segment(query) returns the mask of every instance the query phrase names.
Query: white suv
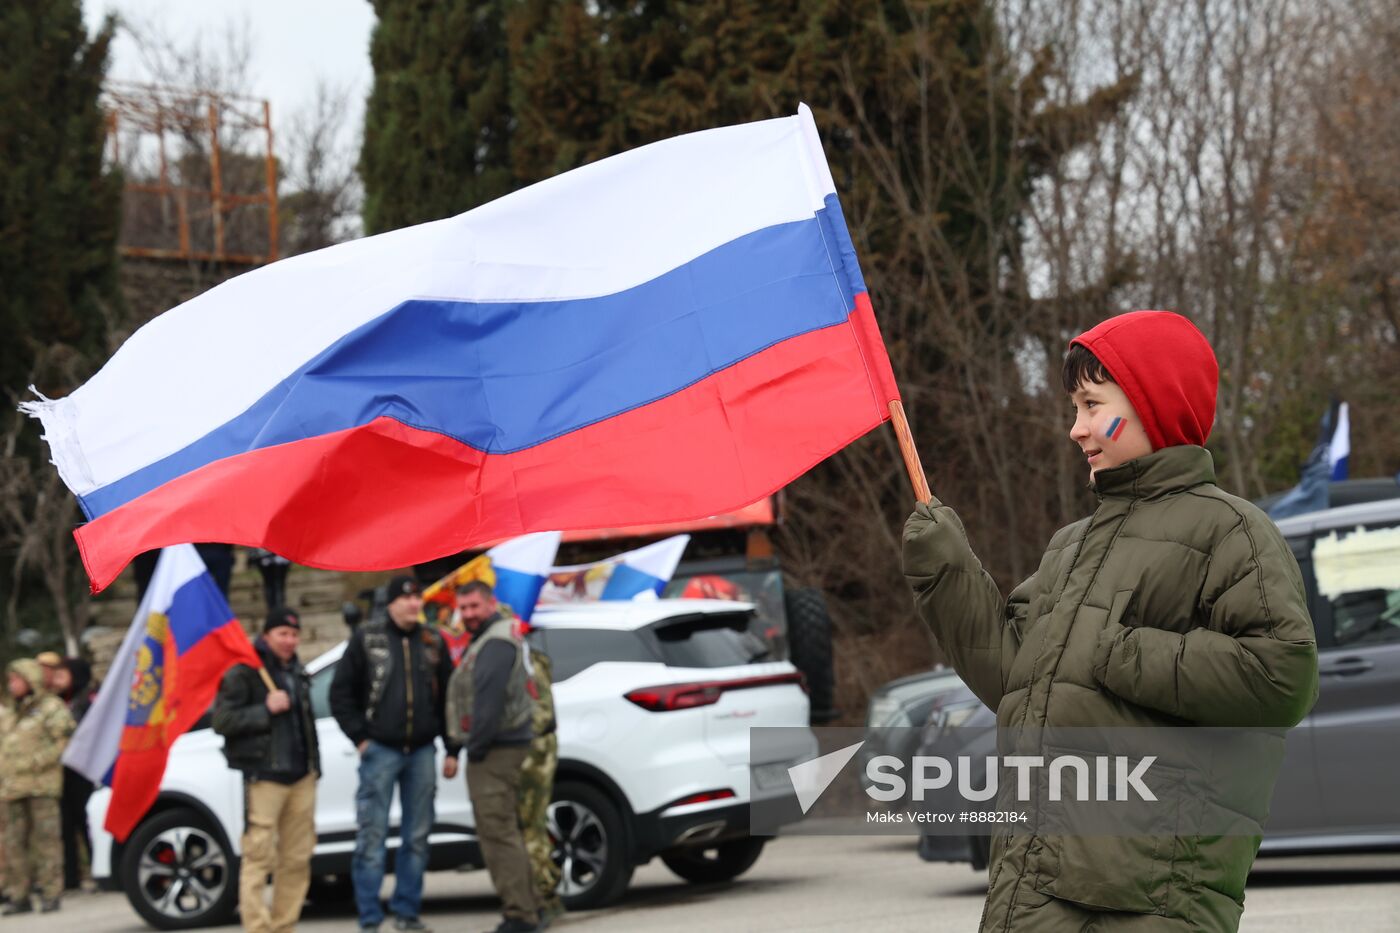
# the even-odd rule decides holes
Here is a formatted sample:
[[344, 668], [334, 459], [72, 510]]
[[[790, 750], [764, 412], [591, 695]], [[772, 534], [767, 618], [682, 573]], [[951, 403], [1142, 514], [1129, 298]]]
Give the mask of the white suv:
[[[766, 840], [749, 835], [750, 765], [798, 763], [815, 755], [816, 739], [785, 751], [783, 762], [749, 762], [749, 728], [756, 726], [807, 726], [810, 709], [801, 674], [787, 661], [767, 661], [763, 641], [747, 633], [753, 607], [741, 603], [701, 600], [661, 600], [638, 603], [604, 603], [537, 610], [529, 638], [553, 660], [560, 757], [549, 821], [562, 870], [561, 895], [571, 910], [603, 905], [621, 895], [635, 867], [658, 855], [682, 878], [700, 883], [732, 879], [754, 864]], [[89, 806], [95, 878], [122, 889], [141, 917], [161, 930], [227, 923], [236, 907], [238, 847], [243, 828], [243, 780], [224, 762], [221, 737], [204, 727], [179, 738], [172, 751], [158, 801], [123, 846], [101, 831], [109, 792], [97, 792]], [[309, 663], [323, 772], [318, 788], [313, 876], [319, 886], [347, 886], [355, 833], [357, 753], [330, 715], [327, 694], [343, 644]], [[465, 782], [440, 780], [431, 842], [430, 869], [482, 866]], [[398, 839], [390, 833], [390, 863]], [[771, 795], [791, 795], [790, 786]], [[389, 819], [397, 825], [397, 803]]]

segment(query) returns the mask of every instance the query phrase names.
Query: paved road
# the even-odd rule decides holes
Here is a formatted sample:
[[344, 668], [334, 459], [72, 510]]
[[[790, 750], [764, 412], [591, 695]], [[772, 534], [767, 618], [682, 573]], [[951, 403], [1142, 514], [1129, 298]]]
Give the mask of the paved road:
[[[655, 931], [674, 933], [732, 931], [964, 931], [976, 929], [985, 881], [964, 865], [930, 865], [916, 858], [912, 839], [867, 837], [795, 837], [775, 840], [752, 871], [732, 885], [697, 887], [678, 882], [658, 861], [639, 870], [627, 896], [614, 908], [566, 917], [553, 928], [568, 933]], [[1400, 856], [1344, 857], [1321, 859], [1259, 861], [1250, 882], [1244, 933], [1284, 933], [1343, 930], [1349, 933], [1391, 933], [1400, 929]], [[441, 932], [491, 930], [499, 919], [485, 872], [431, 874], [423, 918]], [[10, 929], [46, 933], [135, 933], [146, 929], [119, 894], [71, 896], [59, 914], [0, 919], [0, 933]], [[308, 905], [300, 930], [352, 930], [355, 916], [349, 904]]]

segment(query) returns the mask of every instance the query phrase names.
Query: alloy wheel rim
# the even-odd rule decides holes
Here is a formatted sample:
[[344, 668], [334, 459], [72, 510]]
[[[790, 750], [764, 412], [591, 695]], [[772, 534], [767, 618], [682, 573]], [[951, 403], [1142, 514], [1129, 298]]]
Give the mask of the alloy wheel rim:
[[228, 883], [228, 858], [223, 848], [209, 832], [192, 827], [172, 827], [154, 837], [141, 852], [137, 872], [138, 888], [145, 899], [160, 915], [181, 919], [205, 913], [219, 900]]
[[561, 800], [550, 804], [547, 816], [547, 825], [553, 848], [551, 855], [561, 874], [557, 891], [562, 896], [576, 896], [589, 891], [599, 883], [607, 864], [609, 842], [606, 830], [600, 818], [592, 809], [576, 801]]

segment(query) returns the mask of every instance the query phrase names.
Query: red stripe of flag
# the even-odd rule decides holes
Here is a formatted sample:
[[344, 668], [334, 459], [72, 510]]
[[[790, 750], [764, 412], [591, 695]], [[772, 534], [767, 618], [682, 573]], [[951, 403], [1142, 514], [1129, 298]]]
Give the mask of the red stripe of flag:
[[95, 592], [111, 583], [135, 553], [176, 542], [210, 540], [267, 548], [303, 565], [348, 572], [406, 566], [529, 532], [687, 521], [738, 509], [780, 489], [822, 460], [889, 419], [888, 403], [899, 396], [868, 297], [861, 293], [849, 321], [784, 341], [669, 396], [520, 452], [491, 456], [445, 436], [381, 417], [365, 426], [225, 458], [176, 479], [79, 528], [75, 534]]

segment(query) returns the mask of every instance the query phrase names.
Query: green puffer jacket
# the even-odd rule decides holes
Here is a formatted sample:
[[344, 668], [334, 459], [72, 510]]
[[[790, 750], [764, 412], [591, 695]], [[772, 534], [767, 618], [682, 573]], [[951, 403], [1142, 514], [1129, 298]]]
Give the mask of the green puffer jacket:
[[22, 677], [30, 686], [30, 692], [21, 699], [0, 705], [0, 799], [9, 801], [32, 797], [61, 797], [63, 787], [61, 756], [76, 726], [63, 701], [44, 687], [42, 669], [36, 660], [22, 659], [10, 663], [6, 672]]
[[[999, 728], [1215, 726], [1276, 728], [1275, 733], [1210, 774], [1183, 773], [1200, 807], [1264, 823], [1282, 751], [1282, 730], [1299, 723], [1317, 699], [1318, 679], [1315, 640], [1298, 565], [1278, 530], [1260, 509], [1217, 488], [1210, 453], [1199, 446], [1169, 447], [1096, 475], [1097, 511], [1054, 535], [1036, 573], [1004, 599], [972, 551], [957, 515], [939, 502], [917, 506], [904, 531], [904, 570], [923, 617], [964, 681], [996, 713]], [[1245, 880], [1258, 848], [1258, 835], [1206, 835], [1190, 837], [1084, 836], [1021, 833], [994, 838], [983, 930], [1236, 930], [1243, 907]]]

